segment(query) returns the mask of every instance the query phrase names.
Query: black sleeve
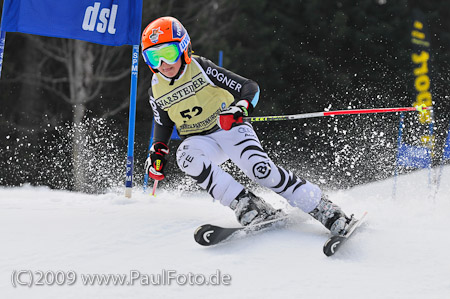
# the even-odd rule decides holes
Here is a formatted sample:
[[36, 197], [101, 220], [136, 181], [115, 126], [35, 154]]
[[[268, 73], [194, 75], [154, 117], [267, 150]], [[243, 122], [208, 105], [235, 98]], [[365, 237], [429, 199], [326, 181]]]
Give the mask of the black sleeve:
[[228, 91], [233, 95], [235, 99], [235, 103], [243, 99], [249, 102], [251, 107], [250, 110], [252, 110], [258, 101], [259, 95], [259, 88], [257, 83], [249, 79], [245, 78], [226, 69], [216, 65], [211, 61], [203, 57], [196, 56], [192, 58], [194, 58], [200, 65], [208, 77], [215, 85], [224, 89]]
[[154, 120], [153, 139], [152, 143], [161, 142], [165, 143], [167, 145], [169, 144], [173, 129], [174, 123], [170, 118], [167, 112], [158, 107], [153, 96], [152, 92], [152, 88], [150, 86], [149, 91], [150, 101], [149, 101], [153, 111]]

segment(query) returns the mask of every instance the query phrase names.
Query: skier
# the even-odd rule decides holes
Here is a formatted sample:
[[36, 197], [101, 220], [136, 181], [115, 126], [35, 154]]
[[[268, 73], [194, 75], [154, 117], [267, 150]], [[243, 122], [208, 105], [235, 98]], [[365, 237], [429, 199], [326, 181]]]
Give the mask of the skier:
[[292, 172], [274, 164], [263, 149], [253, 128], [249, 123], [243, 122], [242, 117], [251, 114], [259, 99], [260, 90], [257, 83], [218, 66], [205, 58], [193, 55], [191, 41], [187, 31], [179, 21], [172, 17], [161, 17], [150, 23], [142, 33], [142, 54], [153, 75], [149, 92], [151, 105], [154, 115], [155, 124], [150, 155], [145, 164], [146, 171], [152, 179], [161, 180], [165, 178], [164, 170], [169, 152], [168, 144], [174, 125], [183, 140], [176, 153], [177, 164], [182, 171], [191, 177], [216, 200], [234, 210], [237, 220], [244, 226], [283, 216], [283, 211], [277, 210], [237, 182], [233, 177], [218, 166], [230, 159], [253, 181], [274, 191], [286, 199], [290, 205], [299, 208], [321, 222], [334, 235], [344, 235], [350, 220], [337, 205], [328, 200], [317, 185], [296, 176]]

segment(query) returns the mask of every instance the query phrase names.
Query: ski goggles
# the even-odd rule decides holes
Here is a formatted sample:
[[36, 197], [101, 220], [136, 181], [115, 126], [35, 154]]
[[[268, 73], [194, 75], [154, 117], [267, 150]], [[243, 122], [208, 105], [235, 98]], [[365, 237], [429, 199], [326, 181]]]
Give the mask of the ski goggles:
[[151, 47], [143, 51], [143, 56], [145, 61], [150, 67], [155, 69], [160, 67], [163, 61], [169, 64], [173, 64], [176, 63], [183, 53], [179, 47], [180, 43], [178, 42], [171, 42], [164, 44], [160, 45]]

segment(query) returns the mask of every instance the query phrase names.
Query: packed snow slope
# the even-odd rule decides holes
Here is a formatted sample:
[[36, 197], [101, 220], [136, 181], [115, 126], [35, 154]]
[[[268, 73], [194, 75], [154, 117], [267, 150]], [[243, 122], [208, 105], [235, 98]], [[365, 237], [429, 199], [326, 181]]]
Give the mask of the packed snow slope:
[[[237, 226], [232, 211], [211, 200], [206, 193], [183, 195], [172, 191], [158, 190], [156, 198], [135, 189], [133, 199], [125, 199], [122, 194], [89, 195], [53, 190], [43, 187], [0, 188], [0, 298], [334, 298], [450, 298], [450, 260], [448, 256], [450, 245], [450, 166], [444, 169], [439, 191], [434, 199], [430, 194], [427, 169], [398, 177], [396, 199], [392, 198], [393, 179], [330, 193], [330, 198], [343, 207], [346, 212], [361, 215], [365, 210], [369, 212], [366, 224], [358, 232], [335, 256], [328, 258], [322, 252], [322, 247], [328, 235], [326, 230], [308, 215], [293, 210], [298, 219], [287, 228], [269, 231], [209, 248], [198, 246], [192, 238], [196, 226], [207, 223], [229, 226]], [[129, 274], [134, 270], [144, 277], [169, 272], [181, 281], [172, 280], [170, 285], [145, 285], [147, 281], [137, 281], [132, 285], [84, 285], [81, 275], [92, 274]], [[50, 273], [74, 271], [78, 278], [72, 285], [32, 286], [12, 286], [13, 272], [27, 269], [34, 275], [35, 283], [41, 271]], [[181, 285], [189, 273], [201, 283], [200, 275], [208, 277], [219, 272], [229, 285]], [[269, 191], [257, 192], [278, 207], [285, 206], [279, 196]], [[30, 282], [30, 273], [19, 275], [19, 282]]]

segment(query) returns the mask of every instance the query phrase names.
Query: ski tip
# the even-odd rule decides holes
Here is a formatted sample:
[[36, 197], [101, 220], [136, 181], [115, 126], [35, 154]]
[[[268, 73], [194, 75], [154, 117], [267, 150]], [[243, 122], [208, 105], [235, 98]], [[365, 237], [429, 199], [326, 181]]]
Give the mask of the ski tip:
[[215, 238], [213, 241], [213, 236], [216, 230], [221, 228], [210, 224], [206, 224], [199, 227], [198, 227], [194, 233], [194, 238], [197, 243], [203, 246], [208, 246], [213, 245]]
[[338, 236], [340, 235], [330, 237], [324, 245], [323, 247], [323, 251], [326, 256], [329, 257], [335, 254], [344, 242], [346, 242], [358, 226], [360, 226], [363, 221], [368, 213], [366, 210], [359, 219], [355, 218], [352, 215], [352, 222], [351, 226], [349, 230], [346, 234], [345, 236]]
[[358, 220], [361, 222], [364, 220], [368, 213], [366, 210]]
[[333, 236], [326, 242], [323, 248], [323, 251], [326, 256], [330, 257], [330, 256], [334, 255], [337, 250], [341, 245], [344, 241], [344, 237], [340, 236]]
[[211, 235], [207, 233], [209, 229], [212, 226], [209, 224], [205, 224], [207, 225], [203, 225], [197, 228], [194, 233], [194, 238], [197, 243], [204, 246], [208, 246], [210, 242], [209, 241], [209, 235]]

